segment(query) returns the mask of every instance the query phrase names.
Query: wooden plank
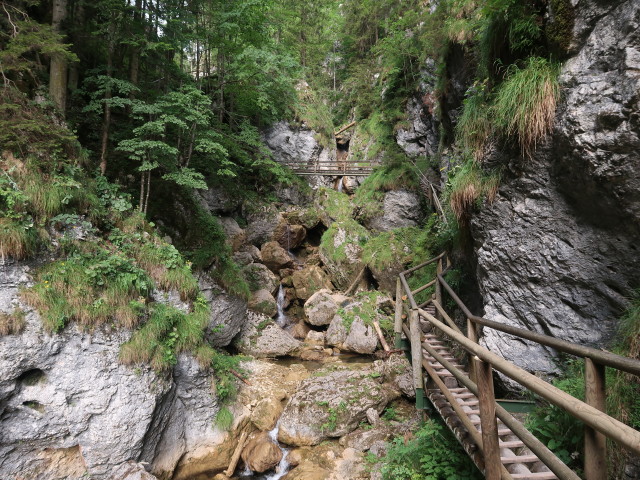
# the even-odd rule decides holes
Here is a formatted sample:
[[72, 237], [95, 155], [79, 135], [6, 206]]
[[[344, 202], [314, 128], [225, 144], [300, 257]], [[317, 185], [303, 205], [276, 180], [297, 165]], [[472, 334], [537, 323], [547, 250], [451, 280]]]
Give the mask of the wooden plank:
[[225, 475], [230, 477], [234, 473], [246, 440], [247, 436], [248, 435], [246, 431], [243, 431], [240, 437], [239, 441], [235, 450], [233, 454], [229, 465], [226, 471], [225, 470]]
[[535, 480], [553, 480], [558, 478], [552, 472], [535, 472], [537, 473], [516, 474], [512, 474], [512, 479]]
[[[606, 437], [601, 433], [590, 427], [585, 425], [584, 433], [585, 438], [584, 468], [586, 480], [607, 480], [606, 446]], [[588, 358], [585, 358], [585, 402], [591, 406], [601, 411], [606, 411], [605, 367], [597, 364]]]
[[537, 456], [533, 455], [521, 455], [523, 456], [504, 457], [500, 457], [501, 464], [511, 464], [522, 463], [522, 464], [539, 462], [540, 461]]
[[351, 123], [334, 133], [334, 136], [336, 136], [343, 132], [344, 131], [356, 125], [356, 121], [351, 122]]
[[373, 325], [377, 333], [384, 351], [389, 353], [390, 349], [389, 346], [385, 339], [380, 327], [377, 321], [375, 320], [374, 319], [373, 324]]

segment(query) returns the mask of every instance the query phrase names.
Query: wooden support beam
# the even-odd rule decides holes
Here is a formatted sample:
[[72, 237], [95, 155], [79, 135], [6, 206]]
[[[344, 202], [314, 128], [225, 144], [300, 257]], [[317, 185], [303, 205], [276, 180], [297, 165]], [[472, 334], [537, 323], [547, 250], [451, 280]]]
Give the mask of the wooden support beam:
[[356, 121], [351, 122], [351, 123], [334, 133], [334, 136], [336, 136], [357, 124], [356, 123]]
[[235, 450], [233, 454], [229, 465], [226, 471], [225, 470], [225, 475], [229, 477], [232, 476], [235, 470], [245, 443], [248, 433], [245, 431], [243, 431], [240, 437], [239, 441]]
[[402, 348], [402, 331], [403, 311], [402, 288], [401, 283], [399, 277], [396, 282], [395, 310], [394, 326], [395, 340], [395, 348], [398, 349]]
[[[601, 433], [585, 424], [584, 435], [585, 433], [584, 472], [587, 480], [607, 480], [606, 446], [606, 437]], [[597, 364], [588, 358], [585, 358], [585, 402], [591, 406], [601, 411], [606, 411], [605, 367]]]
[[498, 431], [496, 419], [495, 404], [496, 406], [493, 384], [492, 369], [490, 363], [481, 361], [478, 357], [474, 357], [473, 361], [475, 368], [477, 378], [479, 406], [480, 414], [483, 451], [485, 463], [485, 475], [487, 480], [499, 480], [501, 472], [500, 469], [501, 464], [500, 455], [500, 451], [498, 443]]
[[414, 385], [416, 396], [416, 408], [420, 410], [424, 408], [424, 382], [422, 372], [422, 348], [421, 335], [419, 323], [419, 315], [417, 309], [412, 309], [410, 315], [410, 331], [411, 353], [411, 359]]
[[385, 352], [389, 352], [390, 348], [384, 337], [383, 333], [378, 322], [374, 319], [373, 324], [373, 325], [377, 333], [382, 346]]

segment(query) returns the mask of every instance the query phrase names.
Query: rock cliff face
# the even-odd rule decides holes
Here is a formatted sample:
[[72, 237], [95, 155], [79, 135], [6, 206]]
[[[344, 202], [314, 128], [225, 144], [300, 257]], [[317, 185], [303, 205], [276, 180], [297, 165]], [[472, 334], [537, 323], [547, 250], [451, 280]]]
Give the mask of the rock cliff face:
[[[147, 367], [130, 367], [119, 363], [120, 345], [129, 339], [130, 331], [101, 328], [89, 333], [71, 325], [59, 334], [46, 334], [37, 313], [27, 310], [25, 330], [21, 333], [0, 336], [0, 477], [50, 480], [83, 478], [88, 475], [96, 479], [127, 478], [154, 478], [129, 461], [144, 461], [157, 474], [172, 472], [185, 453], [205, 448], [217, 440], [211, 421], [219, 409], [215, 396], [211, 393], [209, 373], [204, 371], [193, 358], [180, 357], [172, 376], [160, 376]], [[0, 311], [11, 311], [18, 303], [18, 289], [29, 282], [29, 265], [9, 263], [4, 265], [0, 281]]]
[[[636, 1], [620, 2], [581, 2], [575, 27], [574, 56], [564, 64], [561, 79], [564, 100], [559, 109], [553, 136], [531, 161], [511, 156], [496, 201], [474, 219], [472, 228], [477, 256], [477, 278], [487, 318], [524, 327], [582, 344], [604, 346], [615, 333], [616, 321], [626, 304], [625, 297], [640, 281], [637, 237], [640, 224], [640, 105], [640, 4]], [[485, 333], [485, 343], [519, 364], [536, 371], [553, 371], [552, 353], [487, 329]]]

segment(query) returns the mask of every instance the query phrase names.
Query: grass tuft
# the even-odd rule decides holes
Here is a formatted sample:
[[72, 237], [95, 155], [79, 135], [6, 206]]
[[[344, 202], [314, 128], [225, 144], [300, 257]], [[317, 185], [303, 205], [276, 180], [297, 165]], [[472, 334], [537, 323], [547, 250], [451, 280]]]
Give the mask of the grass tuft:
[[468, 225], [474, 207], [484, 199], [490, 203], [494, 200], [498, 190], [500, 179], [498, 174], [485, 175], [475, 161], [471, 160], [467, 160], [453, 175], [450, 179], [448, 190], [449, 205], [456, 218], [458, 225], [462, 227]]
[[12, 313], [0, 312], [0, 335], [10, 335], [22, 333], [26, 325], [25, 312], [17, 307]]
[[551, 131], [554, 122], [556, 107], [560, 92], [558, 79], [559, 73], [559, 66], [541, 57], [530, 57], [526, 67], [521, 69], [514, 65], [509, 68], [507, 79], [502, 83], [497, 92], [493, 111], [497, 128], [508, 136], [517, 137], [523, 156], [530, 157], [535, 150], [537, 145]]

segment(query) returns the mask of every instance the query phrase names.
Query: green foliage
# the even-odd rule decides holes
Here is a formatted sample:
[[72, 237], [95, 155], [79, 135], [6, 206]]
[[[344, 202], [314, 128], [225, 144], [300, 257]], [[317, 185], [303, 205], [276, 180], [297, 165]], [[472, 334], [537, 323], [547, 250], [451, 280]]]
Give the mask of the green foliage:
[[456, 126], [456, 138], [463, 148], [473, 153], [474, 158], [478, 160], [483, 156], [484, 149], [493, 129], [491, 109], [486, 97], [486, 85], [476, 85], [467, 91], [467, 96], [464, 101], [462, 113]]
[[[546, 402], [528, 416], [525, 424], [527, 428], [564, 462], [574, 470], [579, 470], [583, 462], [583, 441], [584, 435], [582, 422], [569, 415], [564, 409]], [[553, 385], [567, 393], [579, 399], [584, 401], [584, 366], [578, 361], [568, 363], [564, 376], [553, 381]]]
[[406, 441], [400, 437], [395, 439], [390, 445], [386, 455], [381, 459], [382, 467], [382, 479], [387, 480], [418, 480], [427, 478], [441, 480], [481, 479], [482, 477], [466, 454], [447, 429], [439, 423], [429, 420], [422, 425], [413, 439]]
[[234, 416], [232, 412], [228, 408], [223, 406], [217, 413], [214, 421], [214, 425], [224, 431], [228, 431], [232, 427], [234, 420]]
[[370, 237], [369, 232], [361, 225], [354, 220], [344, 220], [346, 221], [332, 223], [328, 230], [324, 232], [321, 239], [320, 248], [324, 255], [336, 262], [341, 262], [347, 260], [347, 249], [351, 248], [355, 245], [362, 247], [366, 244]]
[[329, 407], [327, 420], [321, 425], [321, 432], [334, 432], [337, 426], [338, 419], [342, 416], [347, 413], [347, 404], [342, 400], [337, 407]]
[[385, 270], [393, 266], [404, 266], [409, 264], [414, 258], [414, 251], [413, 249], [416, 244], [416, 240], [420, 233], [420, 229], [416, 227], [406, 227], [380, 233], [369, 240], [363, 248], [362, 259], [367, 265], [374, 268], [379, 271]]
[[352, 220], [353, 206], [348, 196], [332, 189], [324, 188], [320, 188], [318, 195], [318, 200], [319, 204], [333, 221], [341, 222]]
[[573, 32], [575, 20], [575, 14], [574, 7], [570, 0], [550, 0], [551, 20], [546, 26], [546, 37], [550, 45], [551, 50], [559, 56], [562, 57], [567, 54], [573, 37]]
[[202, 342], [204, 328], [208, 320], [209, 312], [207, 303], [203, 300], [194, 302], [192, 312], [186, 313], [172, 306], [159, 303], [154, 303], [148, 306], [148, 320], [141, 328], [134, 333], [129, 341], [122, 345], [120, 356], [121, 361], [126, 364], [149, 363], [153, 369], [159, 372], [168, 371], [177, 361], [177, 355], [182, 352], [195, 350]]
[[507, 70], [507, 78], [497, 91], [493, 110], [495, 117], [495, 124], [498, 130], [507, 136], [516, 137], [519, 141], [523, 156], [531, 156], [537, 145], [551, 130], [555, 115], [556, 104], [559, 98], [559, 66], [543, 58], [537, 57], [530, 57], [525, 68], [521, 69], [514, 65]]

